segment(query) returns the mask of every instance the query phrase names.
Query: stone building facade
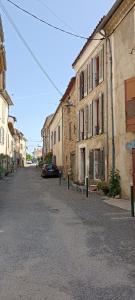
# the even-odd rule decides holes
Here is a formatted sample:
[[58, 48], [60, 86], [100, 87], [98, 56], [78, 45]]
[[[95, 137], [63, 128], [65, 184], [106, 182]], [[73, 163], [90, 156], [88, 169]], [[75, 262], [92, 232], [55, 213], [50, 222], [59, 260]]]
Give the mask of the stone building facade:
[[63, 142], [62, 135], [63, 137], [62, 126], [62, 106], [61, 101], [55, 112], [50, 122], [49, 127], [50, 139], [49, 137], [50, 145], [50, 150], [52, 153], [53, 154], [53, 158], [52, 162], [57, 165], [60, 169], [63, 169]]
[[43, 154], [42, 152], [43, 158], [47, 155], [45, 154], [48, 154], [50, 151], [50, 127], [49, 127], [51, 120], [53, 116], [53, 114], [52, 114], [48, 116], [47, 116], [44, 123], [43, 127], [41, 131], [41, 136], [43, 140]]
[[68, 174], [70, 174], [70, 178], [75, 181], [76, 179], [76, 79], [74, 76], [70, 81], [68, 86], [62, 98], [62, 102], [63, 122], [63, 174], [66, 178]]
[[[135, 0], [117, 0], [112, 8], [104, 19], [99, 30], [101, 30], [106, 37], [107, 51], [107, 74], [108, 82], [107, 80], [108, 93], [107, 97], [108, 101], [107, 108], [108, 121], [107, 125], [108, 145], [108, 156], [109, 170], [111, 169], [113, 164], [120, 172], [121, 181], [122, 197], [130, 197], [130, 187], [131, 183], [134, 183], [134, 192], [135, 190], [135, 118]], [[113, 137], [114, 139], [114, 146], [113, 143]]]
[[76, 59], [73, 64], [73, 68], [74, 68], [76, 72], [77, 87], [77, 112], [76, 116], [77, 120], [77, 169], [78, 179], [79, 183], [85, 183], [85, 177], [88, 176], [90, 180], [90, 185], [98, 181], [96, 180], [107, 178], [106, 155], [106, 59], [105, 61], [106, 46], [105, 42], [102, 36], [98, 32], [98, 25], [86, 43]]

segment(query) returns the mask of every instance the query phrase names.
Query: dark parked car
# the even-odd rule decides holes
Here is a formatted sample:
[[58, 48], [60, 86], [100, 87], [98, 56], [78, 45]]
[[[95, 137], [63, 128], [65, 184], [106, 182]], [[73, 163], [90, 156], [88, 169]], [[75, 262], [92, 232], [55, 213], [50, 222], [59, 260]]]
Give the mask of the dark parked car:
[[52, 164], [44, 164], [42, 168], [41, 176], [45, 178], [54, 177], [59, 177], [59, 170], [56, 165]]

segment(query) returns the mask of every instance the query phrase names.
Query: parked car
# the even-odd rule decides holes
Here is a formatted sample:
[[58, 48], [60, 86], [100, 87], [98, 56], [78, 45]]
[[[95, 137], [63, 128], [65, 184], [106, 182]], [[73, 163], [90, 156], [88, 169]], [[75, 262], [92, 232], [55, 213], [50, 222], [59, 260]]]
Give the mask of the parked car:
[[44, 164], [42, 168], [41, 176], [45, 178], [53, 177], [56, 178], [54, 177], [59, 177], [59, 170], [57, 166], [53, 164]]
[[26, 163], [28, 164], [32, 164], [32, 161], [31, 160], [27, 160]]

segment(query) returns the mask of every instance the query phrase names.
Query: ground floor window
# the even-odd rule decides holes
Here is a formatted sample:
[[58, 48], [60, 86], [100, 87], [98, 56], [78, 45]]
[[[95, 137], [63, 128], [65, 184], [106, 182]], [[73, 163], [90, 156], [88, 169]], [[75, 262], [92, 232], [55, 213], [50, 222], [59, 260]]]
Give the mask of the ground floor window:
[[96, 180], [101, 179], [102, 181], [105, 177], [105, 164], [104, 149], [94, 149], [89, 152], [89, 175], [91, 179]]

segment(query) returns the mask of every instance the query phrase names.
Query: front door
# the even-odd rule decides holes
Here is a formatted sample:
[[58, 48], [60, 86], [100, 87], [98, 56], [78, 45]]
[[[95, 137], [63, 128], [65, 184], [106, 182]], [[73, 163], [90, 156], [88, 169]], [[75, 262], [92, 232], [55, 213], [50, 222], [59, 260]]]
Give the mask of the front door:
[[135, 148], [132, 149], [133, 165], [133, 181], [134, 195], [134, 202], [135, 200]]

